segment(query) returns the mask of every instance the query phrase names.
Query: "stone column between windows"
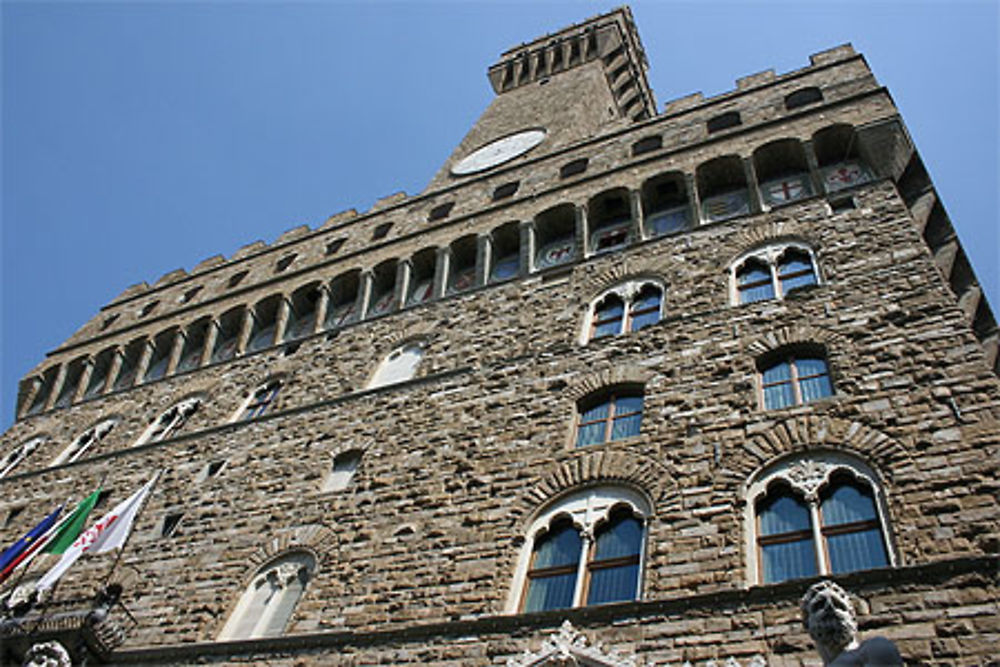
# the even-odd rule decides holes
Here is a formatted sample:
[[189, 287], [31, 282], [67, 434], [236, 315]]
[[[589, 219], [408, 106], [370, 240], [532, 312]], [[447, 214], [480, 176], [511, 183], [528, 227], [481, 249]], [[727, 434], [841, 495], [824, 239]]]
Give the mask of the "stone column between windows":
[[402, 295], [401, 302], [404, 309], [409, 303], [409, 298], [413, 281], [414, 271], [412, 257], [399, 261], [399, 266], [401, 270], [397, 275], [397, 281], [399, 282]]
[[751, 214], [762, 212], [764, 210], [758, 182], [752, 157], [742, 158], [743, 167], [748, 191], [749, 210]]
[[212, 319], [206, 329], [204, 341], [204, 346], [197, 368], [210, 363], [221, 325], [218, 320]]
[[175, 333], [169, 357], [167, 367], [164, 376], [170, 376], [175, 372], [180, 360], [186, 340], [186, 335], [179, 330]]
[[643, 211], [642, 213], [640, 190], [633, 190], [629, 189], [629, 196], [630, 208], [632, 221], [627, 242], [630, 244], [636, 243], [644, 239], [643, 228]]
[[285, 333], [291, 310], [291, 303], [288, 295], [282, 295], [278, 306], [278, 310], [276, 317], [274, 340], [275, 345], [281, 344], [285, 338]]
[[447, 285], [447, 277], [449, 272], [450, 258], [450, 249], [447, 247], [439, 247], [436, 252], [436, 257], [433, 289], [431, 298], [441, 298], [445, 293]]
[[370, 268], [362, 271], [359, 277], [359, 286], [356, 301], [356, 311], [358, 320], [364, 319], [367, 315], [374, 278], [373, 272]]
[[19, 401], [17, 413], [19, 417], [24, 416], [33, 403], [35, 398], [43, 383], [42, 379], [38, 377], [33, 377], [21, 383], [18, 397]]
[[113, 353], [109, 367], [107, 376], [104, 387], [101, 389], [100, 394], [104, 394], [112, 389], [123, 364], [125, 352], [121, 346], [118, 346]]
[[48, 396], [46, 399], [45, 410], [49, 410], [53, 408], [59, 396], [68, 371], [68, 364], [61, 364], [57, 372], [56, 377], [52, 385]]
[[591, 551], [593, 540], [592, 531], [588, 528], [581, 531], [581, 551], [578, 563], [577, 575], [572, 607], [578, 607], [583, 606], [584, 600], [587, 569], [587, 559]]
[[315, 316], [313, 326], [311, 331], [307, 332], [307, 335], [322, 331], [325, 325], [326, 316], [329, 305], [330, 297], [330, 289], [328, 283], [321, 283], [317, 288], [318, 294], [315, 309]]
[[475, 266], [475, 287], [486, 285], [489, 281], [489, 268], [491, 252], [491, 247], [489, 234], [485, 233], [477, 235], [477, 244]]
[[83, 365], [78, 381], [77, 386], [71, 399], [71, 405], [82, 399], [90, 380], [95, 364], [95, 358], [92, 356], [87, 358]]
[[589, 254], [588, 221], [587, 209], [586, 205], [579, 205], [574, 208], [575, 220], [575, 245], [574, 260], [578, 260], [585, 257]]
[[519, 277], [524, 277], [531, 273], [533, 269], [535, 227], [533, 219], [528, 221], [524, 221], [519, 224]]
[[400, 310], [405, 304], [405, 286], [407, 274], [407, 263], [404, 261], [397, 261], [396, 268], [396, 274], [394, 280], [394, 290], [392, 310]]
[[243, 308], [243, 318], [238, 335], [236, 348], [233, 354], [233, 358], [240, 356], [245, 352], [253, 326], [257, 319], [253, 308]]
[[817, 566], [820, 574], [828, 574], [830, 570], [826, 552], [824, 546], [820, 520], [821, 518], [819, 508], [818, 499], [815, 493], [810, 493], [806, 497], [811, 519], [814, 544], [814, 550], [816, 554], [817, 562]]
[[687, 192], [689, 209], [690, 223], [691, 227], [697, 227], [702, 223], [701, 214], [700, 195], [698, 191], [696, 180], [694, 175], [685, 173], [684, 176], [684, 181]]
[[802, 148], [804, 152], [809, 172], [810, 181], [815, 194], [822, 195], [824, 194], [823, 182], [817, 157], [815, 151], [815, 147], [812, 140], [807, 140], [802, 143]]
[[155, 339], [147, 339], [144, 346], [137, 363], [135, 377], [133, 386], [145, 383], [145, 377], [148, 366], [155, 348]]

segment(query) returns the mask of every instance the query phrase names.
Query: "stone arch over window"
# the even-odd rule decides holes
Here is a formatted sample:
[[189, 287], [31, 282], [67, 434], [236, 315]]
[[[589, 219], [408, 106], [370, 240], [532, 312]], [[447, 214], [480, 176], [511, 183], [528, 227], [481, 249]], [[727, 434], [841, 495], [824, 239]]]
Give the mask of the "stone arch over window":
[[2, 458], [0, 458], [0, 478], [4, 478], [9, 474], [26, 459], [42, 444], [46, 441], [46, 436], [35, 436], [25, 441], [11, 450]]
[[257, 570], [246, 587], [219, 636], [219, 640], [235, 640], [279, 636], [283, 634], [298, 604], [315, 572], [317, 562], [314, 554], [305, 550], [293, 550], [276, 557]]
[[203, 400], [202, 396], [191, 396], [176, 403], [162, 413], [150, 424], [137, 441], [136, 445], [163, 440], [168, 438], [178, 431], [199, 408]]
[[700, 165], [696, 168], [696, 181], [701, 203], [701, 218], [706, 222], [720, 221], [750, 213], [750, 204], [747, 180], [742, 158], [735, 155], [719, 156]]
[[789, 204], [812, 195], [813, 191], [809, 166], [803, 144], [796, 139], [780, 139], [768, 143], [756, 149], [752, 155], [762, 200], [765, 205], [772, 208]]
[[691, 225], [691, 210], [685, 175], [681, 172], [669, 172], [647, 179], [641, 186], [640, 195], [644, 224], [644, 232], [647, 237], [654, 237], [674, 234], [688, 229]]
[[508, 605], [509, 613], [527, 612], [594, 605], [640, 598], [646, 530], [652, 506], [648, 496], [629, 486], [608, 484], [571, 490], [548, 503], [535, 515], [527, 531], [518, 561]]
[[772, 410], [801, 405], [823, 399], [834, 395], [834, 388], [827, 359], [826, 351], [822, 346], [814, 344], [799, 344], [778, 349], [762, 356], [757, 359], [758, 381], [758, 399], [761, 409]]
[[52, 461], [50, 465], [58, 465], [75, 461], [81, 457], [96, 444], [106, 437], [119, 421], [117, 417], [102, 420], [82, 433], [76, 438]]
[[662, 282], [655, 279], [637, 277], [606, 289], [593, 300], [589, 305], [581, 338], [582, 343], [597, 339], [638, 331], [659, 321], [662, 316], [664, 289]]
[[824, 188], [828, 193], [849, 188], [871, 181], [873, 177], [872, 171], [862, 156], [856, 130], [853, 126], [846, 124], [835, 124], [817, 131], [813, 136], [812, 140]]
[[747, 482], [745, 520], [748, 561], [748, 583], [774, 583], [790, 579], [848, 572], [895, 565], [896, 561], [887, 519], [888, 514], [884, 488], [879, 475], [861, 459], [842, 451], [814, 449], [787, 456], [754, 473]]
[[773, 299], [782, 299], [791, 292], [821, 282], [814, 248], [798, 241], [780, 241], [757, 247], [741, 254], [730, 265], [731, 304], [738, 305]]
[[272, 377], [258, 386], [248, 394], [234, 415], [232, 421], [249, 421], [260, 417], [272, 410], [277, 401], [278, 395], [284, 383], [284, 377]]
[[633, 214], [631, 206], [631, 193], [627, 188], [619, 187], [602, 192], [590, 199], [587, 209], [587, 221], [589, 229], [588, 249], [592, 253], [607, 252], [625, 247], [631, 240], [633, 223]]
[[425, 343], [421, 340], [411, 340], [395, 347], [382, 361], [367, 384], [367, 390], [406, 381], [413, 378], [424, 355]]

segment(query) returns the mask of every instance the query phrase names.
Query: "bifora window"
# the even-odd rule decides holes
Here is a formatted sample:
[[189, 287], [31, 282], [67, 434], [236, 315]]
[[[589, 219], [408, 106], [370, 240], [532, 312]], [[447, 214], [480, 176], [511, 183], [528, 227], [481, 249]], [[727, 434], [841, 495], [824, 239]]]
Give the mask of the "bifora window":
[[661, 317], [662, 297], [663, 290], [659, 285], [651, 282], [628, 282], [614, 287], [606, 291], [592, 304], [590, 321], [585, 340], [592, 340], [637, 331], [659, 321]]
[[6, 476], [13, 470], [41, 445], [44, 441], [44, 437], [34, 437], [25, 442], [9, 452], [0, 461], [0, 479]]
[[744, 304], [784, 297], [794, 290], [818, 283], [816, 265], [812, 252], [803, 246], [785, 244], [765, 247], [743, 256], [732, 265], [732, 273], [734, 284], [734, 301], [739, 304]]
[[251, 394], [238, 413], [235, 421], [249, 421], [260, 417], [265, 414], [272, 405], [275, 402], [282, 384], [281, 380], [273, 380], [261, 385]]
[[609, 603], [637, 599], [640, 592], [641, 570], [645, 528], [649, 505], [641, 495], [625, 487], [597, 487], [575, 492], [550, 506], [533, 524], [520, 563], [518, 580], [520, 591], [516, 608], [523, 612], [530, 612]]
[[286, 627], [315, 570], [315, 558], [307, 552], [292, 552], [274, 560], [266, 565], [253, 577], [219, 636], [219, 640], [231, 640], [278, 636], [284, 633]]
[[578, 406], [579, 410], [577, 426], [576, 447], [583, 447], [622, 439], [638, 435], [640, 431], [643, 406], [642, 387], [622, 386], [581, 400]]
[[173, 406], [159, 416], [140, 437], [137, 444], [143, 444], [149, 442], [156, 442], [168, 438], [185, 424], [188, 418], [196, 412], [201, 403], [201, 398], [190, 398], [182, 401]]
[[108, 434], [117, 423], [117, 419], [108, 419], [101, 422], [84, 432], [73, 441], [52, 461], [51, 465], [58, 465], [64, 463], [72, 462], [78, 459], [91, 448]]
[[780, 358], [766, 362], [760, 369], [761, 397], [764, 409], [777, 409], [810, 402], [833, 395], [833, 389], [826, 361], [818, 351], [807, 350], [790, 353]]
[[752, 515], [748, 520], [754, 546], [750, 557], [757, 562], [751, 569], [760, 583], [772, 583], [790, 579], [884, 567], [891, 564], [883, 518], [883, 498], [876, 476], [866, 465], [846, 455], [832, 452], [819, 452], [809, 455], [801, 455], [775, 465], [765, 471], [750, 487], [749, 503]]

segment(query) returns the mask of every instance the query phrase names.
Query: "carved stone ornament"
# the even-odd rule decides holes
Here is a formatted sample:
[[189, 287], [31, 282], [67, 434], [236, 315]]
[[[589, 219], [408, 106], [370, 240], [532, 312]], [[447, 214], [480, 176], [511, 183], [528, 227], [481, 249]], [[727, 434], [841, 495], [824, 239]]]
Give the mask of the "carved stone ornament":
[[34, 644], [26, 653], [24, 658], [23, 667], [72, 667], [72, 661], [68, 652], [58, 641], [50, 641], [48, 642]]
[[294, 581], [305, 568], [302, 563], [294, 562], [286, 562], [277, 566], [267, 573], [267, 578], [278, 588], [284, 588]]
[[526, 651], [519, 657], [507, 659], [506, 667], [637, 667], [638, 663], [635, 657], [622, 655], [615, 650], [605, 651], [599, 644], [589, 648], [587, 639], [566, 620], [557, 632], [544, 641], [539, 651], [533, 653]]
[[831, 471], [837, 467], [829, 462], [812, 459], [803, 459], [793, 463], [784, 471], [784, 475], [793, 486], [802, 491], [807, 498], [814, 498], [818, 490], [827, 480]]

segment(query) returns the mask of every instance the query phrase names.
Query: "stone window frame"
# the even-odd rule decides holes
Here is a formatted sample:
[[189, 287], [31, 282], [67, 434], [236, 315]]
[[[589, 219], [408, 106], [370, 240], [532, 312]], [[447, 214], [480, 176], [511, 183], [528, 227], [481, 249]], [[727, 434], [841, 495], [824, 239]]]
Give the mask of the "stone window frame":
[[[666, 289], [664, 282], [658, 279], [649, 277], [641, 277], [627, 280], [608, 287], [591, 300], [586, 311], [581, 329], [580, 344], [585, 345], [593, 341], [634, 333], [630, 330], [633, 314], [633, 303], [642, 293], [645, 288], [652, 286], [660, 291], [659, 316], [657, 322], [663, 320]], [[596, 310], [608, 297], [613, 295], [623, 302], [623, 314], [621, 320], [622, 325], [618, 333], [594, 339], [594, 332], [596, 328]]]
[[[420, 338], [406, 340], [395, 345], [382, 359], [365, 384], [366, 391], [390, 386], [411, 380], [417, 375], [426, 355], [428, 345], [426, 340]], [[391, 364], [401, 357], [404, 352], [412, 348], [417, 348], [419, 355], [410, 372], [406, 377], [389, 381], [382, 376], [387, 373]]]
[[555, 523], [567, 519], [580, 531], [583, 543], [579, 562], [572, 609], [583, 606], [583, 599], [589, 578], [585, 575], [592, 558], [594, 537], [601, 526], [610, 519], [612, 512], [621, 507], [626, 507], [641, 521], [643, 529], [639, 557], [635, 599], [641, 599], [644, 586], [646, 557], [648, 549], [649, 527], [653, 505], [644, 493], [633, 487], [617, 484], [598, 484], [569, 490], [542, 507], [528, 526], [520, 551], [507, 603], [507, 614], [520, 614], [523, 607], [528, 587], [528, 574], [531, 568], [535, 544]]
[[[232, 641], [279, 636], [283, 635], [298, 605], [307, 592], [309, 582], [315, 578], [319, 560], [315, 554], [306, 549], [295, 549], [279, 554], [257, 569], [247, 582], [241, 595], [218, 636], [218, 641]], [[255, 605], [254, 592], [263, 585], [269, 585], [282, 594], [269, 596], [260, 609]], [[256, 619], [250, 627], [241, 627], [244, 621]], [[292, 585], [298, 578], [302, 587], [297, 591]], [[285, 598], [293, 595], [290, 605]], [[282, 626], [279, 631], [274, 628], [278, 625]]]
[[95, 445], [105, 438], [120, 420], [116, 417], [112, 417], [101, 420], [80, 434], [53, 459], [49, 466], [55, 466], [73, 462], [79, 459]]
[[888, 505], [885, 488], [878, 473], [861, 459], [849, 453], [826, 449], [815, 449], [786, 456], [763, 467], [749, 477], [744, 490], [744, 545], [747, 556], [746, 581], [748, 585], [763, 585], [762, 560], [759, 553], [757, 503], [765, 498], [774, 484], [784, 484], [801, 494], [809, 507], [813, 544], [817, 559], [817, 576], [831, 576], [822, 522], [819, 515], [820, 493], [828, 487], [834, 477], [843, 474], [849, 475], [855, 483], [868, 486], [873, 498], [882, 540], [889, 567], [897, 567], [900, 563], [890, 527]]
[[149, 425], [136, 441], [135, 446], [146, 444], [152, 442], [158, 442], [170, 438], [172, 434], [182, 427], [186, 422], [200, 407], [205, 398], [200, 395], [188, 397], [175, 403], [155, 419]]
[[[761, 411], [770, 411], [797, 408], [808, 404], [831, 399], [837, 396], [836, 386], [833, 373], [825, 347], [811, 343], [797, 343], [781, 347], [759, 357], [756, 361], [756, 383], [757, 403]], [[788, 363], [790, 367], [790, 378], [788, 382], [792, 388], [794, 399], [791, 405], [768, 407], [765, 394], [764, 373], [782, 363]], [[806, 359], [820, 359], [825, 367], [825, 375], [830, 386], [830, 394], [809, 400], [804, 399], [802, 391], [801, 381], [821, 376], [814, 375], [803, 378], [798, 375], [798, 369], [794, 361]]]
[[[783, 292], [779, 272], [780, 261], [789, 251], [803, 253], [809, 257], [816, 282], [813, 286], [825, 285], [815, 248], [808, 244], [794, 239], [766, 244], [746, 251], [736, 257], [729, 265], [728, 270], [730, 292], [729, 297], [731, 306], [742, 306], [765, 301], [782, 301], [793, 292], [810, 287], [806, 286], [795, 288], [787, 293]], [[770, 274], [773, 297], [745, 303], [740, 302], [740, 287], [738, 283], [738, 272], [749, 262], [757, 262], [766, 266]]]
[[[336, 493], [348, 489], [356, 476], [362, 464], [365, 454], [365, 449], [361, 447], [348, 447], [339, 451], [330, 458], [327, 473], [324, 477], [320, 489], [320, 493]], [[338, 462], [342, 465], [338, 469]]]
[[26, 440], [7, 453], [3, 459], [0, 459], [0, 479], [5, 477], [33, 453], [42, 444], [48, 439], [43, 435], [36, 435]]
[[[570, 448], [576, 450], [602, 446], [631, 439], [641, 435], [642, 419], [646, 409], [644, 384], [636, 382], [621, 382], [602, 387], [577, 399], [575, 407], [570, 440]], [[618, 438], [611, 438], [616, 419], [622, 416], [616, 414], [610, 406], [606, 418], [599, 420], [605, 422], [605, 436], [601, 441], [587, 444], [579, 444], [580, 429], [585, 425], [581, 423], [582, 415], [588, 410], [602, 403], [609, 403], [613, 404], [616, 399], [638, 397], [643, 401], [638, 413], [627, 413], [626, 416], [639, 415], [639, 429], [637, 433], [628, 435]], [[595, 421], [590, 423], [599, 423]]]
[[280, 391], [285, 386], [285, 379], [282, 375], [269, 378], [256, 386], [253, 391], [248, 393], [231, 419], [231, 423], [256, 420], [272, 409], [276, 402]]

